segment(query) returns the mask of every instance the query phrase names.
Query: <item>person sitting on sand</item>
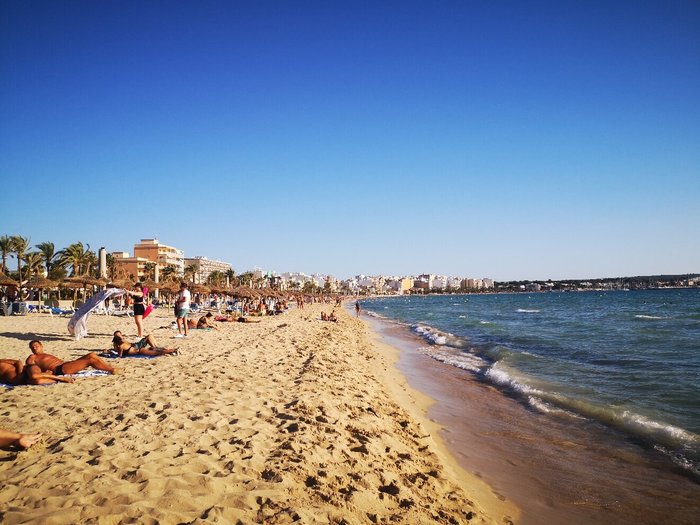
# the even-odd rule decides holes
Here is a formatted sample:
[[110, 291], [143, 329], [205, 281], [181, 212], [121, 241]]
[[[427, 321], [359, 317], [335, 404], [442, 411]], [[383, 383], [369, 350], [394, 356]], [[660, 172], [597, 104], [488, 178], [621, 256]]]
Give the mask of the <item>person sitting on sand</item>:
[[326, 313], [322, 311], [321, 314], [321, 320], [323, 321], [327, 321], [328, 319], [328, 317]]
[[33, 354], [26, 359], [26, 365], [38, 365], [42, 372], [50, 372], [57, 376], [67, 375], [71, 375], [90, 367], [113, 374], [119, 374], [120, 370], [111, 366], [92, 352], [78, 359], [71, 361], [64, 361], [57, 357], [43, 352], [43, 345], [39, 340], [34, 340], [29, 343], [29, 347]]
[[158, 356], [178, 353], [178, 348], [162, 348], [157, 346], [153, 336], [148, 335], [135, 343], [131, 343], [125, 340], [120, 331], [115, 331], [112, 340], [114, 351], [118, 352], [118, 357], [123, 357], [132, 355]]
[[4, 359], [0, 359], [0, 382], [6, 384], [14, 386], [21, 385], [40, 385], [61, 382], [71, 383], [75, 380], [69, 377], [57, 376], [50, 372], [43, 372], [39, 366], [34, 364], [25, 366], [20, 360]]
[[1, 429], [0, 430], [0, 448], [6, 449], [11, 447], [23, 449], [27, 449], [42, 439], [43, 435], [41, 434], [29, 434], [17, 433]]
[[212, 328], [216, 330], [220, 329], [209, 320], [214, 316], [211, 312], [209, 312], [203, 316], [196, 322], [196, 324], [194, 320], [188, 320], [189, 328], [203, 329], [208, 328]]

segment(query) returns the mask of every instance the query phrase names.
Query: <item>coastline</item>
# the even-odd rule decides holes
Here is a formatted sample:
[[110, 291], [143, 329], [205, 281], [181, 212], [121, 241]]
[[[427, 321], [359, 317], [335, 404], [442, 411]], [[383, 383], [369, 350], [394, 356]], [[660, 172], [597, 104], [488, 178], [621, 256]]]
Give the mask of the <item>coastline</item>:
[[545, 525], [552, 523], [589, 524], [649, 524], [663, 522], [692, 523], [700, 510], [700, 486], [681, 472], [670, 471], [665, 460], [629, 441], [618, 433], [589, 421], [574, 421], [552, 417], [534, 411], [519, 399], [457, 368], [435, 360], [418, 351], [428, 344], [399, 322], [372, 316], [367, 321], [382, 340], [399, 349], [398, 367], [411, 386], [434, 400], [428, 410], [428, 417], [442, 428], [441, 435], [451, 454], [464, 469], [485, 480], [497, 495], [501, 494], [523, 511], [518, 523], [524, 525]]
[[[0, 496], [2, 523], [98, 523], [118, 521], [173, 523], [211, 522], [276, 523], [506, 523], [511, 519], [481, 499], [484, 488], [450, 460], [433, 424], [419, 415], [427, 400], [408, 387], [394, 367], [395, 351], [374, 341], [365, 323], [340, 310], [338, 324], [319, 321], [322, 305], [309, 305], [303, 310], [292, 309], [286, 315], [263, 318], [259, 324], [220, 323], [219, 330], [193, 330], [186, 340], [173, 339], [170, 314], [157, 310], [146, 320], [146, 330], [163, 346], [181, 345], [181, 355], [146, 359], [122, 359], [115, 363], [124, 370], [121, 376], [78, 377], [73, 384], [1, 389], [0, 427], [27, 432], [44, 432], [44, 441], [25, 452], [0, 451], [0, 475], [5, 480]], [[135, 330], [133, 319], [94, 315], [89, 320], [90, 337], [75, 342], [66, 332], [67, 318], [36, 315], [0, 318], [0, 357], [25, 359], [29, 339], [42, 339], [48, 352], [67, 360], [108, 346], [113, 331], [119, 329], [132, 341]]]

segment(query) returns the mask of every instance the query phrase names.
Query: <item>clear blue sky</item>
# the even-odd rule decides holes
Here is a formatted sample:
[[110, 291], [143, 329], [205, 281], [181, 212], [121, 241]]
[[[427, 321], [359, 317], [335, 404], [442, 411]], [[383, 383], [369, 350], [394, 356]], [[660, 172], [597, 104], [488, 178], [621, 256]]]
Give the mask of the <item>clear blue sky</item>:
[[0, 234], [29, 236], [32, 244], [51, 240], [60, 248], [79, 241], [111, 251], [131, 251], [138, 239], [155, 237], [192, 255], [231, 262], [238, 272], [257, 266], [267, 270], [330, 273], [342, 278], [357, 274], [416, 274], [425, 272], [509, 280], [700, 272], [700, 5], [697, 1], [385, 2], [282, 1], [270, 2], [5, 1], [0, 4], [0, 170], [4, 187]]

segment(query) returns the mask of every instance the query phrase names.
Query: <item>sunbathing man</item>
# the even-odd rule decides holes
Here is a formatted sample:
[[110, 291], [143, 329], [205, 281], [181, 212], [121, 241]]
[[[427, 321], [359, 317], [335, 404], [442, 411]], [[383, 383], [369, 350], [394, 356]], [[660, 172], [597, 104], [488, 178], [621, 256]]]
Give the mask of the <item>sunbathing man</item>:
[[42, 438], [42, 434], [27, 434], [17, 433], [1, 429], [0, 430], [0, 448], [17, 447], [23, 449], [28, 449]]
[[43, 372], [38, 365], [29, 365], [25, 367], [21, 360], [0, 359], [0, 382], [14, 386], [19, 385], [36, 385], [51, 384], [57, 382], [63, 382], [70, 383], [74, 382], [74, 378], [57, 376], [50, 372]]
[[43, 345], [39, 340], [34, 340], [29, 343], [29, 347], [33, 354], [26, 359], [26, 365], [38, 365], [42, 372], [52, 372], [55, 376], [71, 375], [90, 367], [113, 374], [119, 374], [120, 370], [111, 366], [101, 359], [93, 352], [73, 361], [64, 361], [57, 357], [43, 352]]
[[114, 350], [118, 353], [118, 357], [124, 357], [130, 355], [158, 356], [178, 353], [178, 348], [159, 348], [152, 335], [148, 335], [135, 343], [131, 343], [125, 340], [120, 331], [115, 331], [112, 340]]

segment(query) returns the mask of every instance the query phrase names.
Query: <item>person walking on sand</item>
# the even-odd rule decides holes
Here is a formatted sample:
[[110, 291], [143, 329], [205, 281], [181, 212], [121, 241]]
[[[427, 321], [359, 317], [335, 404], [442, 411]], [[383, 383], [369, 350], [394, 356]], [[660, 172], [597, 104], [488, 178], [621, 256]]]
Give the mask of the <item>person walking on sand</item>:
[[113, 374], [119, 374], [120, 370], [111, 366], [101, 359], [93, 352], [73, 361], [64, 361], [57, 357], [44, 352], [42, 343], [38, 340], [33, 340], [29, 343], [29, 347], [33, 354], [28, 357], [26, 361], [26, 365], [36, 365], [40, 368], [42, 372], [50, 372], [56, 376], [71, 375], [90, 367]]
[[180, 291], [177, 296], [175, 306], [175, 311], [178, 333], [175, 337], [187, 337], [188, 333], [188, 327], [187, 318], [189, 311], [191, 299], [191, 295], [189, 290], [187, 284], [183, 282], [180, 287]]
[[357, 302], [356, 300], [355, 307], [356, 313], [356, 317], [359, 317], [360, 315], [361, 308], [359, 300]]
[[141, 283], [137, 282], [134, 286], [134, 290], [126, 290], [126, 292], [133, 300], [133, 310], [134, 318], [137, 329], [137, 338], [143, 338], [143, 316], [145, 312], [145, 294]]

